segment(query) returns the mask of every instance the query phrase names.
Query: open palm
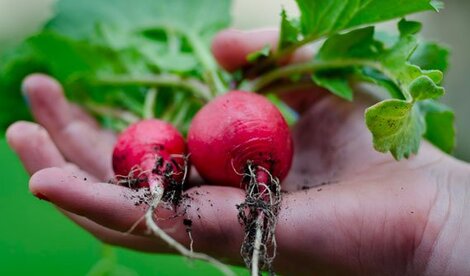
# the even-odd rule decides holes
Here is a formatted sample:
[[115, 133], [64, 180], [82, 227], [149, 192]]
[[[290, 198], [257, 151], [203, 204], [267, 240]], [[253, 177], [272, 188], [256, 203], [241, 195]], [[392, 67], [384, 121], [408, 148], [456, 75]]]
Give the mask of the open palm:
[[[302, 112], [302, 117], [293, 130], [296, 152], [291, 173], [283, 183], [284, 195], [277, 230], [278, 253], [274, 269], [286, 275], [465, 275], [454, 257], [464, 254], [470, 243], [470, 220], [462, 211], [465, 206], [470, 178], [469, 166], [442, 153], [427, 143], [423, 145], [420, 154], [406, 161], [396, 162], [388, 155], [378, 153], [373, 150], [370, 135], [364, 124], [363, 111], [372, 102], [368, 97], [360, 94], [353, 105], [318, 91], [292, 93], [287, 100], [292, 106]], [[67, 216], [104, 242], [137, 250], [152, 252], [171, 252], [162, 242], [150, 235], [143, 222], [130, 234], [125, 233], [145, 214], [145, 206], [135, 204], [139, 193], [126, 188], [106, 183], [112, 177], [111, 156], [115, 135], [100, 129], [94, 120], [64, 98], [60, 85], [45, 75], [32, 75], [25, 81], [24, 86], [34, 116], [38, 124], [19, 122], [10, 127], [7, 134], [9, 143], [19, 156], [28, 172], [33, 175], [30, 181], [30, 191], [40, 198], [51, 201]], [[191, 219], [195, 249], [240, 264], [239, 250], [243, 236], [243, 228], [238, 222], [236, 205], [244, 200], [244, 192], [240, 189], [218, 186], [201, 186], [188, 189], [189, 198], [178, 212], [185, 214], [175, 218], [172, 211], [160, 209], [157, 216], [166, 219], [159, 221], [160, 226], [176, 239], [188, 246], [189, 240], [183, 218]], [[221, 65], [230, 70], [243, 66], [247, 54], [275, 40], [276, 34], [270, 31], [243, 33], [227, 31], [218, 36], [214, 44], [214, 53]], [[466, 244], [459, 245], [455, 240], [466, 238]]]

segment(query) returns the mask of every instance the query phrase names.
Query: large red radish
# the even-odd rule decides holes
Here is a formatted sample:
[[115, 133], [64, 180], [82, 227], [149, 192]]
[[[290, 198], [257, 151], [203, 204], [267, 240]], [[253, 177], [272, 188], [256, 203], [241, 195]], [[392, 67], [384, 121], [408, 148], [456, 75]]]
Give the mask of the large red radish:
[[239, 187], [246, 189], [246, 200], [238, 206], [239, 218], [245, 226], [245, 237], [241, 252], [246, 265], [251, 268], [252, 275], [258, 275], [259, 266], [270, 270], [274, 254], [269, 252], [269, 247], [275, 252], [276, 243], [274, 233], [281, 201], [280, 181], [286, 177], [292, 164], [293, 154], [293, 144], [289, 128], [280, 111], [269, 101], [264, 97], [253, 93], [238, 91], [232, 91], [214, 99], [201, 109], [192, 120], [188, 135], [188, 145], [191, 161], [201, 176], [211, 184]]

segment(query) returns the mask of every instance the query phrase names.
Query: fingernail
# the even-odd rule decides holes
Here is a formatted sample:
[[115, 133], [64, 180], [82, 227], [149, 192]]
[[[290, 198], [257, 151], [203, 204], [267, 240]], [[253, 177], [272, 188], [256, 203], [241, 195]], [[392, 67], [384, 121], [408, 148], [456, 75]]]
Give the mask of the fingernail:
[[46, 196], [41, 193], [35, 193], [34, 196], [41, 200], [47, 201], [50, 202], [50, 201]]
[[28, 95], [27, 87], [23, 81], [21, 88], [21, 91], [23, 98], [24, 101], [29, 108], [30, 106], [30, 101]]

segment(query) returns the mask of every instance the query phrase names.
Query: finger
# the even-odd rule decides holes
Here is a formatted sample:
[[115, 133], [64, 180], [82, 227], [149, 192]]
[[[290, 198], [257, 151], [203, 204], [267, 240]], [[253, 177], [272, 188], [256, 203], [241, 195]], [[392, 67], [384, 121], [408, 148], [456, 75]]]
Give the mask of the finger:
[[[231, 29], [225, 30], [217, 34], [212, 43], [212, 51], [219, 64], [228, 71], [234, 71], [248, 64], [247, 56], [252, 53], [261, 49], [268, 45], [272, 51], [276, 51], [278, 42], [279, 33], [277, 29], [267, 29], [252, 31], [242, 31]], [[310, 47], [302, 47], [293, 54], [292, 56], [288, 57], [288, 62], [294, 63], [307, 60], [312, 57], [313, 53]]]
[[31, 105], [31, 109], [35, 118], [50, 134], [52, 138], [66, 159], [76, 164], [86, 171], [102, 179], [108, 179], [112, 177], [111, 156], [114, 140], [113, 142], [109, 135], [105, 135], [88, 122], [83, 120], [83, 116], [74, 117], [77, 111], [73, 111], [73, 107], [68, 103], [64, 96], [60, 84], [45, 75], [36, 74], [28, 77], [24, 82], [23, 87]]
[[[24, 165], [28, 173], [32, 174], [44, 168], [51, 167], [66, 167], [66, 162], [61, 155], [57, 148], [55, 147], [46, 131], [40, 126], [36, 124], [28, 122], [18, 122], [10, 127], [7, 132], [7, 137], [10, 144], [18, 154]], [[155, 242], [153, 239], [135, 236], [108, 229], [84, 218], [69, 212], [63, 211], [64, 214], [91, 233], [96, 237], [102, 241], [109, 244], [147, 252], [156, 252], [157, 248], [159, 252], [168, 250]]]
[[67, 163], [51, 139], [47, 132], [42, 126], [29, 122], [18, 122], [10, 126], [7, 132], [7, 141], [20, 159], [27, 172], [31, 175], [45, 168], [59, 167], [84, 179], [92, 181], [98, 181], [95, 177], [82, 170], [75, 165], [70, 163]]
[[79, 120], [85, 123], [91, 127], [99, 131], [100, 127], [100, 126], [97, 121], [76, 104], [69, 103], [69, 106], [72, 118], [76, 119], [74, 120]]
[[[33, 174], [42, 169], [50, 167], [66, 167], [70, 169], [65, 160], [52, 142], [47, 132], [40, 126], [36, 124], [28, 122], [18, 122], [11, 126], [7, 132], [7, 138], [10, 145], [17, 153], [29, 174]], [[147, 252], [159, 252], [168, 251], [167, 248], [156, 243], [154, 239], [131, 235], [109, 229], [99, 225], [83, 217], [61, 210], [64, 214], [102, 241], [109, 244]]]
[[75, 120], [81, 121], [83, 122], [100, 133], [103, 138], [104, 141], [108, 141], [110, 144], [114, 144], [114, 143], [116, 139], [116, 134], [111, 130], [102, 129], [99, 123], [79, 106], [77, 104], [69, 103], [72, 116]]
[[75, 165], [70, 163], [67, 163], [53, 142], [45, 129], [41, 126], [37, 124], [29, 122], [18, 122], [10, 126], [7, 132], [7, 140], [11, 147], [16, 152], [27, 172], [31, 175], [42, 169], [53, 167], [59, 167], [80, 176], [82, 178], [86, 178], [92, 181], [98, 181], [95, 177], [83, 171]]
[[[87, 218], [108, 228], [123, 232], [128, 231], [136, 222], [142, 218], [147, 207], [139, 203], [145, 193], [145, 190], [136, 191], [120, 186], [103, 183], [92, 183], [83, 180], [64, 170], [56, 168], [41, 170], [30, 179], [30, 189], [35, 194], [40, 194], [61, 208]], [[186, 201], [177, 208], [176, 214], [185, 214], [175, 217], [175, 211], [159, 209], [156, 214], [160, 227], [168, 232], [174, 238], [185, 245], [189, 245], [189, 239], [183, 219], [190, 219], [192, 223], [192, 233], [196, 250], [215, 253], [220, 256], [235, 258], [238, 254], [243, 234], [242, 229], [237, 219], [237, 212], [235, 205], [243, 201], [243, 190], [210, 186], [191, 190]], [[149, 235], [143, 222], [135, 228], [134, 234], [143, 235]]]
[[73, 213], [62, 210], [64, 214], [78, 225], [83, 228], [90, 233], [96, 238], [104, 243], [116, 246], [132, 249], [134, 250], [152, 253], [158, 252], [161, 253], [167, 253], [172, 252], [165, 246], [163, 246], [154, 239], [125, 233], [113, 230], [102, 226], [84, 217], [77, 215]]
[[9, 127], [6, 134], [7, 141], [12, 149], [16, 152], [27, 172], [31, 175], [42, 169], [50, 167], [60, 167], [65, 166], [66, 162], [62, 155], [52, 141], [46, 130], [41, 126], [34, 123], [26, 122], [18, 122]]
[[234, 71], [242, 67], [248, 63], [247, 56], [251, 53], [261, 49], [267, 45], [274, 49], [278, 38], [278, 33], [276, 30], [244, 31], [240, 31], [232, 29], [228, 30], [225, 30], [216, 35], [213, 41], [212, 47], [212, 51], [219, 64], [225, 69], [229, 71]]

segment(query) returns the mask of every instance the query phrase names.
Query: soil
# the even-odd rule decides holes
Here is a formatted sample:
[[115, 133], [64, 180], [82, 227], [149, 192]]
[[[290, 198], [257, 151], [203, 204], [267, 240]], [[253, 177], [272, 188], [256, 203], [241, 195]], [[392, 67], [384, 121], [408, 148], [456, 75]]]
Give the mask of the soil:
[[245, 238], [242, 245], [241, 252], [242, 257], [247, 267], [251, 268], [257, 229], [261, 227], [261, 242], [259, 258], [259, 267], [268, 271], [270, 275], [274, 275], [272, 264], [276, 252], [275, 229], [277, 222], [277, 218], [281, 205], [281, 194], [279, 180], [271, 175], [264, 177], [270, 183], [262, 183], [258, 182], [258, 173], [269, 172], [248, 162], [243, 179], [243, 184], [245, 185], [246, 195], [245, 201], [241, 204], [237, 205], [239, 222], [244, 226]]

